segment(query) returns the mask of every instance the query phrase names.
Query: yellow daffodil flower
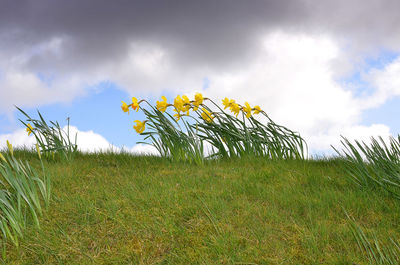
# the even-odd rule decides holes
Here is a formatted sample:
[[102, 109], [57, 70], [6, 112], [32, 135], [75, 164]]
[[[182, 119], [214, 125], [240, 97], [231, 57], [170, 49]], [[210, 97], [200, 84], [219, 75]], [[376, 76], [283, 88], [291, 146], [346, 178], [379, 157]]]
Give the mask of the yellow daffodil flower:
[[175, 107], [177, 111], [184, 111], [184, 102], [182, 98], [181, 98], [179, 94], [174, 100], [174, 107]]
[[162, 96], [162, 101], [157, 101], [157, 102], [156, 106], [159, 111], [164, 112], [165, 112], [168, 106], [167, 99], [165, 96]]
[[124, 101], [120, 101], [122, 102], [122, 106], [121, 107], [124, 112], [128, 112], [129, 114], [129, 107]]
[[13, 147], [11, 143], [7, 140], [6, 143], [7, 141], [7, 146], [9, 151], [12, 157], [13, 155]]
[[214, 117], [207, 109], [203, 108], [202, 107], [203, 112], [202, 112], [201, 116], [203, 119], [204, 120], [207, 122], [211, 123], [213, 121]]
[[26, 131], [28, 132], [28, 136], [32, 133], [33, 129], [31, 125], [31, 124], [28, 123], [27, 126]]
[[240, 111], [240, 107], [237, 103], [233, 103], [230, 105], [230, 109], [236, 116], [237, 117]]
[[262, 111], [260, 107], [258, 105], [253, 108], [254, 112], [254, 114], [258, 114]]
[[183, 95], [182, 98], [184, 103], [183, 106], [182, 110], [183, 112], [187, 112], [186, 115], [189, 115], [190, 106], [190, 102], [189, 98], [185, 95]]
[[138, 111], [139, 109], [139, 105], [138, 101], [136, 97], [133, 97], [132, 99], [132, 103], [131, 105], [132, 109]]
[[246, 103], [245, 101], [245, 107], [242, 108], [243, 112], [247, 113], [246, 114], [246, 117], [249, 118], [250, 118], [252, 109], [247, 101]]
[[145, 129], [145, 125], [146, 121], [142, 122], [138, 120], [133, 121], [137, 124], [133, 126], [133, 127], [138, 134], [144, 133], [143, 132]]
[[222, 100], [223, 105], [225, 106], [224, 109], [228, 108], [229, 106], [230, 108], [230, 102], [228, 98], [226, 96], [225, 99]]
[[202, 104], [204, 99], [203, 100], [203, 95], [200, 93], [196, 93], [195, 95], [195, 99], [193, 103], [193, 105], [196, 106], [192, 109], [195, 111], [199, 109], [197, 108]]
[[223, 105], [225, 106], [224, 109], [229, 108], [231, 108], [234, 103], [235, 105], [235, 100], [233, 99], [229, 100], [226, 96], [226, 98], [222, 100]]

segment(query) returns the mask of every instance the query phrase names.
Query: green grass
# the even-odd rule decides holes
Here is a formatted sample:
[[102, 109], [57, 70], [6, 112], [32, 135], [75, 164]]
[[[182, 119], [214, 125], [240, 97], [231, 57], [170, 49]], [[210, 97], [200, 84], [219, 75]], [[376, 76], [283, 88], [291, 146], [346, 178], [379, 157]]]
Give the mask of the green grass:
[[[36, 229], [33, 224], [21, 240], [18, 250], [11, 244], [7, 245], [5, 264], [367, 264], [368, 259], [359, 248], [344, 210], [367, 231], [375, 231], [383, 245], [390, 238], [400, 238], [400, 202], [382, 190], [361, 189], [345, 176], [342, 159], [316, 161], [251, 159], [235, 159], [215, 161], [207, 161], [201, 166], [170, 162], [166, 158], [137, 156], [125, 154], [96, 154], [84, 155], [78, 153], [72, 163], [50, 161], [44, 162], [47, 174], [52, 177], [52, 196], [51, 207], [40, 220], [41, 230]], [[36, 154], [24, 151], [15, 151], [15, 155], [40, 170], [40, 164]]]
[[362, 187], [374, 187], [384, 189], [400, 200], [400, 135], [398, 135], [397, 140], [394, 136], [389, 138], [389, 144], [385, 143], [382, 137], [374, 138], [373, 136], [369, 145], [363, 142], [357, 141], [351, 142], [347, 139], [343, 137], [342, 144], [344, 148], [341, 152], [334, 148], [337, 153], [346, 161], [345, 167], [348, 175], [352, 177], [355, 183]]
[[[50, 178], [46, 177], [44, 168], [42, 167], [43, 172], [39, 173], [31, 168], [29, 164], [13, 158], [13, 148], [7, 141], [9, 153], [0, 156], [0, 220], [1, 242], [12, 242], [17, 248], [19, 244], [19, 238], [22, 237], [27, 224], [31, 221], [35, 224], [36, 228], [40, 229], [39, 218], [48, 207], [51, 195], [51, 185]], [[5, 248], [3, 248], [2, 255], [5, 255]]]

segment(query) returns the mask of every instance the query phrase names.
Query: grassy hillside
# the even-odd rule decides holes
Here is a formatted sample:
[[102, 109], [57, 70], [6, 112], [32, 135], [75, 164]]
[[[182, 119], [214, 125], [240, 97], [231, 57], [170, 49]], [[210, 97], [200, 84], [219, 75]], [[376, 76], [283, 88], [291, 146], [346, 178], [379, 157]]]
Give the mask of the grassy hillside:
[[[41, 219], [41, 231], [33, 227], [29, 228], [17, 249], [9, 244], [3, 262], [7, 264], [355, 264], [365, 264], [367, 260], [364, 253], [360, 252], [344, 210], [367, 231], [374, 231], [382, 241], [400, 237], [400, 206], [399, 201], [380, 190], [360, 189], [345, 176], [341, 160], [302, 161], [298, 160], [237, 159], [214, 161], [206, 161], [204, 166], [176, 163], [157, 157], [132, 156], [125, 154], [78, 154], [72, 162], [45, 162], [45, 167], [52, 180], [52, 199], [48, 212]], [[36, 154], [19, 150], [14, 156], [27, 160], [36, 168], [41, 167]]]

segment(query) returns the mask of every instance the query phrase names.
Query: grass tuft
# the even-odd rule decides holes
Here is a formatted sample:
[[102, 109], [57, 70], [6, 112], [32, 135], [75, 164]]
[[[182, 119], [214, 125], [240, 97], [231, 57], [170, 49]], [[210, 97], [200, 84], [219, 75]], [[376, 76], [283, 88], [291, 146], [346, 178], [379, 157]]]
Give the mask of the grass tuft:
[[54, 159], [56, 155], [62, 159], [64, 159], [68, 161], [72, 160], [77, 151], [78, 147], [76, 143], [77, 141], [77, 135], [75, 135], [75, 140], [72, 142], [69, 131], [69, 119], [68, 117], [67, 131], [62, 130], [57, 120], [56, 122], [50, 121], [50, 124], [47, 123], [39, 111], [38, 110], [39, 119], [35, 119], [31, 118], [28, 114], [21, 109], [17, 107], [16, 108], [26, 117], [26, 121], [20, 120], [23, 125], [27, 128], [28, 134], [32, 133], [36, 139], [40, 151], [44, 153], [46, 157]]
[[392, 137], [389, 138], [389, 145], [380, 137], [377, 139], [372, 137], [370, 146], [357, 140], [352, 143], [344, 137], [341, 142], [344, 148], [341, 152], [334, 148], [334, 149], [344, 161], [345, 168], [347, 173], [354, 181], [358, 185], [365, 188], [382, 188], [398, 199], [400, 199], [400, 135], [396, 138]]
[[[34, 168], [32, 168], [28, 162], [23, 162], [14, 157], [14, 151], [9, 154], [2, 155], [2, 160], [0, 160], [0, 231], [2, 232], [3, 246], [9, 239], [15, 246], [19, 247], [19, 239], [22, 238], [29, 221], [33, 221], [36, 228], [40, 228], [39, 217], [42, 216], [44, 210], [42, 204], [46, 210], [50, 202], [51, 190], [50, 178], [45, 173], [43, 163], [41, 163], [43, 176], [40, 176]], [[3, 251], [3, 256], [6, 254]]]

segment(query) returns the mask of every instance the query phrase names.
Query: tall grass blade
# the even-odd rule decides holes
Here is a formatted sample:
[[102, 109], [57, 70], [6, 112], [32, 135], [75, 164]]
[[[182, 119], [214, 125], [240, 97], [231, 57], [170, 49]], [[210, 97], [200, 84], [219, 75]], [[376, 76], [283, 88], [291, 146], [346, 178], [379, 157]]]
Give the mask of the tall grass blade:
[[73, 143], [70, 138], [69, 127], [69, 118], [67, 118], [67, 129], [65, 132], [57, 122], [50, 121], [50, 125], [47, 123], [41, 113], [38, 110], [39, 119], [35, 119], [31, 118], [28, 114], [18, 107], [15, 107], [26, 117], [26, 121], [20, 120], [23, 125], [28, 128], [28, 124], [32, 123], [33, 129], [31, 132], [34, 136], [41, 150], [47, 158], [54, 158], [54, 154], [57, 154], [64, 159], [68, 161], [72, 160], [74, 156], [77, 152], [77, 135], [75, 135], [75, 142]]

